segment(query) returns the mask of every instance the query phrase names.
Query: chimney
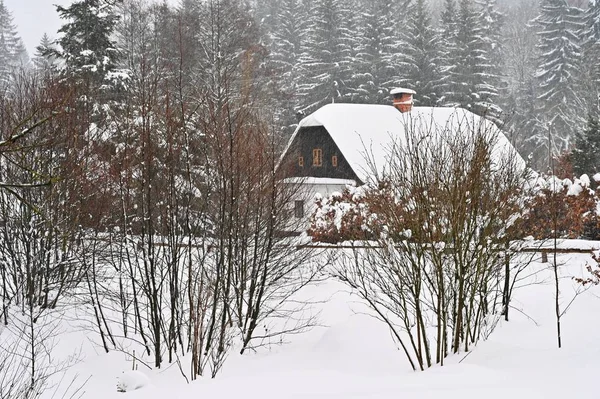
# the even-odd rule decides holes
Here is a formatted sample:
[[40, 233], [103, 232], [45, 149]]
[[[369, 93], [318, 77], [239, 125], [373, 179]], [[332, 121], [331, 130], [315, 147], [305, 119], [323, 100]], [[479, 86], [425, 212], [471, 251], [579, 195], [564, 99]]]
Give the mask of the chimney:
[[408, 112], [412, 110], [413, 100], [413, 95], [417, 93], [413, 90], [404, 88], [394, 88], [390, 93], [393, 99], [393, 106], [401, 112]]

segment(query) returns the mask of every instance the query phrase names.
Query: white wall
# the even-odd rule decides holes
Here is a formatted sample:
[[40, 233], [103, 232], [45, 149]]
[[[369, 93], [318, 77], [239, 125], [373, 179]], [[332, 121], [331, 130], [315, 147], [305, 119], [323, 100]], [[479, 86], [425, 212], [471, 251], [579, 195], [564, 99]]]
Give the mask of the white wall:
[[355, 181], [343, 179], [317, 178], [306, 178], [300, 182], [297, 180], [289, 182], [292, 184], [299, 184], [300, 188], [289, 205], [293, 215], [296, 200], [304, 201], [304, 217], [300, 219], [294, 217], [297, 223], [293, 224], [293, 231], [298, 232], [304, 232], [310, 225], [310, 219], [316, 207], [315, 202], [315, 197], [318, 193], [322, 197], [327, 197], [336, 192], [342, 192], [347, 185], [355, 185]]

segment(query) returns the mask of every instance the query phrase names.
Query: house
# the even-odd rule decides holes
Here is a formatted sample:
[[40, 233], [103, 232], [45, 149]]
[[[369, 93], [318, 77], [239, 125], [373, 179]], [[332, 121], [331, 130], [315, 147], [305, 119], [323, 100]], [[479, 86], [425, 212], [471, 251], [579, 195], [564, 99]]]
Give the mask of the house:
[[302, 186], [293, 204], [295, 218], [299, 219], [298, 227], [299, 231], [308, 227], [308, 215], [312, 212], [311, 205], [315, 194], [327, 196], [335, 192], [340, 192], [348, 185], [363, 185], [376, 173], [384, 173], [388, 164], [390, 146], [406, 135], [407, 130], [411, 132], [418, 130], [428, 133], [432, 129], [442, 129], [453, 134], [466, 134], [468, 129], [472, 132], [472, 126], [483, 126], [487, 129], [495, 129], [498, 133], [498, 142], [494, 151], [506, 151], [525, 168], [525, 163], [508, 140], [493, 123], [461, 108], [441, 107], [413, 107], [412, 103], [415, 92], [408, 89], [395, 89], [390, 92], [393, 97], [393, 105], [339, 104], [328, 104], [300, 121], [281, 158], [280, 165], [285, 165], [288, 183]]

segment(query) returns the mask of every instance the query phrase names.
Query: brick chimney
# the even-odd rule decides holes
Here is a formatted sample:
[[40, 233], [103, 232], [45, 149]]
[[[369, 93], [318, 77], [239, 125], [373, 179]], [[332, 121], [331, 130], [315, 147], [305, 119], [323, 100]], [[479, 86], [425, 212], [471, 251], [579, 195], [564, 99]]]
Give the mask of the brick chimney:
[[413, 102], [413, 95], [417, 93], [413, 90], [404, 88], [396, 88], [390, 91], [393, 101], [393, 106], [401, 112], [408, 112], [412, 110]]

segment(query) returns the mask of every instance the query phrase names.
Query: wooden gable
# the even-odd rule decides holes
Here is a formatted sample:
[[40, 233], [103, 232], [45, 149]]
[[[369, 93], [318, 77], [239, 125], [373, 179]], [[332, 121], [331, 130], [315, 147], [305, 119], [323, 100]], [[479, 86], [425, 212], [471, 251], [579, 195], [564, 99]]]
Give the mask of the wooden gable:
[[287, 177], [310, 177], [344, 179], [355, 180], [358, 185], [362, 183], [345, 158], [327, 130], [322, 126], [307, 126], [299, 129], [282, 160], [282, 165], [285, 169]]

